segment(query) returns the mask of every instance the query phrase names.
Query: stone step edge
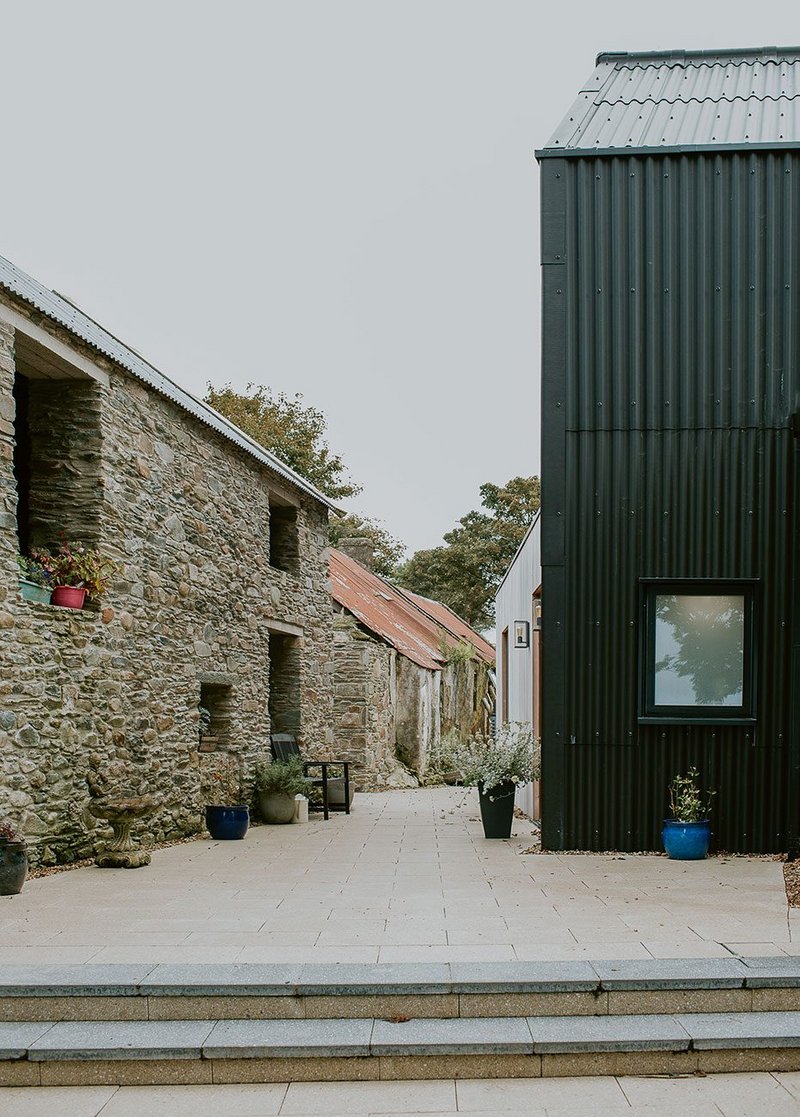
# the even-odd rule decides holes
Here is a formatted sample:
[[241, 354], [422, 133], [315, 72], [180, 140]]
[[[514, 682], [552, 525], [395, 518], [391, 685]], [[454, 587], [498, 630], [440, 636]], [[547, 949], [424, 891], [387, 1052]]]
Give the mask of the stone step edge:
[[39, 1062], [149, 1061], [296, 1058], [352, 1058], [402, 1056], [597, 1054], [601, 1053], [684, 1052], [719, 1050], [792, 1049], [800, 1053], [800, 1012], [773, 1013], [687, 1014], [575, 1018], [541, 1017], [412, 1020], [350, 1019], [302, 1021], [120, 1021], [80, 1023], [0, 1024], [0, 1066], [20, 1061]]
[[166, 964], [138, 967], [122, 964], [55, 966], [0, 965], [0, 997], [102, 996], [272, 996], [281, 997], [519, 993], [595, 993], [642, 990], [663, 991], [759, 988], [788, 989], [800, 988], [800, 958], [674, 959], [648, 961], [507, 963], [284, 964], [233, 963], [224, 965]]

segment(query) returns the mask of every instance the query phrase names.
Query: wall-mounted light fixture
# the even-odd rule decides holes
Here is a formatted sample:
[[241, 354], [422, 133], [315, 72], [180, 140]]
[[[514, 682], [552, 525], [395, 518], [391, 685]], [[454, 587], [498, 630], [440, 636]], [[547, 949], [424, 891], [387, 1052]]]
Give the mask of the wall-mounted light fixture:
[[514, 647], [518, 649], [528, 648], [530, 645], [530, 625], [528, 621], [514, 621]]

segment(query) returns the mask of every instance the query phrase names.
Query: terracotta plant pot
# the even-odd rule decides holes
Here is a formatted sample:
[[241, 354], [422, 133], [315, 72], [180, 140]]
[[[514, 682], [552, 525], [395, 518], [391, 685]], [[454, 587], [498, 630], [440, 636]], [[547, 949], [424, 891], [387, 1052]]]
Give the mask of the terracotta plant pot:
[[87, 592], [84, 587], [62, 586], [57, 586], [52, 590], [51, 604], [79, 610], [83, 609]]

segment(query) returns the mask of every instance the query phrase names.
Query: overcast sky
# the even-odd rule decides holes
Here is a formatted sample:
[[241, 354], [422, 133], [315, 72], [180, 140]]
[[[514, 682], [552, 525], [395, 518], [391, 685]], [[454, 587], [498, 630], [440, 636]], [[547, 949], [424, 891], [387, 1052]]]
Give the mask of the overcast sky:
[[502, 0], [312, 0], [109, 2], [4, 2], [3, 6], [0, 253], [70, 299], [180, 384], [201, 396], [208, 381], [242, 388], [251, 380], [303, 397], [328, 415], [330, 442], [365, 489], [351, 507], [379, 519], [412, 550], [436, 545], [462, 514], [479, 504], [478, 485], [538, 471], [539, 320], [537, 147], [543, 146], [591, 71], [598, 50], [686, 49], [793, 43], [800, 39], [794, 3], [543, 3]]

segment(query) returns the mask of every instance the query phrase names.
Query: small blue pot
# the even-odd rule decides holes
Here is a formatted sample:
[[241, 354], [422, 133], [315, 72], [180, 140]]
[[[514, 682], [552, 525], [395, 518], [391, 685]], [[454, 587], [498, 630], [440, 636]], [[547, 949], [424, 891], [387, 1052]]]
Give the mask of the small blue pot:
[[210, 805], [205, 807], [206, 826], [214, 840], [239, 840], [243, 839], [249, 827], [249, 808], [245, 805], [230, 806]]
[[683, 822], [675, 820], [664, 820], [662, 835], [663, 844], [666, 852], [671, 859], [682, 860], [698, 860], [706, 857], [711, 839], [711, 824], [709, 820], [694, 822]]

